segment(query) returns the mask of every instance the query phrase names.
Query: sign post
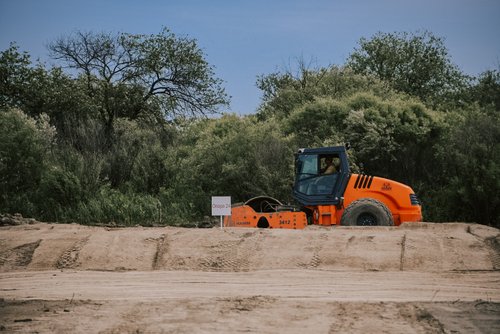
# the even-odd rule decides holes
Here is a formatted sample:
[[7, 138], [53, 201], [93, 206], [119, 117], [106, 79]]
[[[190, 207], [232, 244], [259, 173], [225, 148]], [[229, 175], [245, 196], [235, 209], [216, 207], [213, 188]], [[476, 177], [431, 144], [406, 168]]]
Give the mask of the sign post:
[[231, 197], [229, 196], [212, 196], [212, 216], [220, 216], [220, 218], [221, 230], [223, 227], [223, 216], [231, 216]]

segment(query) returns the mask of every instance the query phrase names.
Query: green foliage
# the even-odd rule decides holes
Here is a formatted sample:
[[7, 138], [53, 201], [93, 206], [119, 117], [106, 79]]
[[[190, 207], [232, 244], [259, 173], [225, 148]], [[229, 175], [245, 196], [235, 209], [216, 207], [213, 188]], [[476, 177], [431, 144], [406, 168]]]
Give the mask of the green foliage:
[[19, 212], [25, 214], [34, 214], [36, 193], [43, 175], [47, 167], [46, 163], [52, 135], [51, 129], [46, 127], [43, 121], [37, 122], [17, 109], [0, 109], [0, 190], [0, 211], [9, 212]]
[[347, 101], [348, 107], [351, 110], [347, 118], [345, 131], [349, 136], [349, 140], [354, 148], [358, 160], [364, 163], [365, 171], [378, 175], [392, 178], [414, 186], [419, 186], [418, 182], [426, 179], [433, 169], [427, 162], [432, 160], [432, 145], [439, 132], [439, 125], [434, 114], [419, 102], [400, 98], [388, 100], [383, 100], [368, 94], [359, 94], [354, 96]]
[[343, 68], [335, 66], [313, 70], [308, 68], [301, 62], [299, 66], [298, 74], [294, 75], [291, 70], [281, 73], [278, 72], [263, 76], [258, 77], [257, 85], [263, 92], [263, 102], [259, 108], [258, 115], [259, 119], [265, 119], [273, 117], [280, 119], [288, 117], [294, 109], [302, 107], [304, 104], [311, 103], [320, 98], [340, 99], [351, 95], [360, 91], [371, 92], [378, 96], [387, 97], [392, 94], [391, 88], [386, 84], [375, 78], [365, 76], [356, 74], [348, 68]]
[[31, 64], [30, 57], [27, 52], [20, 52], [16, 44], [12, 43], [9, 48], [0, 53], [0, 108], [15, 107], [22, 107], [22, 97], [26, 92], [28, 86], [32, 75], [32, 71], [29, 65]]
[[471, 90], [472, 100], [477, 101], [479, 105], [485, 108], [491, 108], [493, 113], [500, 110], [500, 70], [488, 70], [480, 75], [477, 81], [477, 84], [472, 87]]
[[39, 186], [37, 190], [37, 216], [44, 220], [53, 221], [64, 221], [68, 220], [66, 210], [79, 204], [82, 200], [82, 187], [79, 179], [71, 171], [62, 169], [58, 166], [52, 166], [47, 168], [41, 178]]
[[469, 110], [449, 116], [447, 132], [441, 137], [441, 141], [437, 146], [437, 161], [441, 169], [439, 188], [433, 188], [433, 196], [436, 200], [436, 205], [431, 207], [434, 212], [435, 217], [441, 220], [447, 220], [472, 221], [482, 223], [486, 222], [492, 225], [500, 226], [500, 199], [498, 195], [500, 191], [500, 120], [498, 113], [490, 114], [479, 108], [475, 107]]
[[300, 107], [296, 108], [284, 122], [286, 134], [290, 135], [295, 146], [297, 147], [315, 147], [341, 145], [349, 138], [344, 137], [345, 121], [349, 111], [348, 106], [341, 101], [330, 98], [321, 98], [305, 104]]
[[165, 217], [162, 217], [161, 204], [159, 200], [150, 195], [145, 195], [130, 193], [123, 193], [117, 190], [104, 186], [90, 199], [84, 202], [79, 202], [75, 208], [67, 213], [68, 218], [76, 218], [81, 222], [87, 224], [113, 224], [129, 226], [133, 226], [138, 224], [147, 225], [155, 225], [164, 223]]
[[178, 183], [172, 185], [176, 191], [176, 195], [197, 209], [198, 215], [206, 215], [210, 213], [210, 196], [221, 195], [230, 195], [235, 202], [244, 201], [254, 196], [263, 195], [275, 196], [284, 200], [288, 199], [290, 191], [289, 185], [292, 179], [293, 157], [290, 150], [275, 123], [271, 122], [263, 123], [257, 122], [251, 117], [240, 118], [234, 115], [226, 115], [216, 120], [204, 120], [193, 124], [187, 128], [176, 158], [175, 164], [180, 167]]
[[227, 105], [228, 99], [221, 85], [221, 80], [215, 77], [213, 69], [206, 61], [195, 40], [176, 36], [167, 29], [163, 29], [158, 35], [147, 35], [120, 33], [115, 35], [107, 33], [77, 32], [72, 35], [58, 39], [48, 46], [54, 58], [65, 62], [80, 73], [87, 95], [96, 101], [101, 121], [111, 135], [116, 117], [127, 117], [133, 120], [142, 115], [158, 120], [180, 116], [196, 116], [215, 112], [220, 105]]
[[114, 144], [109, 155], [109, 162], [108, 169], [106, 173], [109, 177], [111, 186], [115, 188], [123, 184], [130, 179], [131, 173], [140, 152], [148, 146], [150, 145], [150, 139], [148, 135], [141, 130], [136, 122], [120, 119], [115, 126], [114, 138]]
[[356, 73], [375, 77], [390, 84], [397, 90], [419, 98], [428, 105], [445, 107], [450, 103], [455, 104], [457, 95], [462, 93], [467, 86], [468, 79], [452, 62], [442, 38], [437, 37], [428, 31], [412, 34], [406, 33], [378, 33], [369, 39], [361, 38], [359, 42], [359, 47], [350, 55], [347, 64]]

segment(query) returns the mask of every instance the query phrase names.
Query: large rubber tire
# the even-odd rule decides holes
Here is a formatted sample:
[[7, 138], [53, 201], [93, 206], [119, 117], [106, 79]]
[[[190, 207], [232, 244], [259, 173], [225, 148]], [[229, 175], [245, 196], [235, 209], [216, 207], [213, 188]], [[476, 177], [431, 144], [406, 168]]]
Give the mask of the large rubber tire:
[[385, 204], [375, 199], [369, 198], [363, 198], [353, 202], [345, 209], [341, 218], [341, 225], [346, 226], [393, 226], [394, 224], [393, 217], [390, 211]]

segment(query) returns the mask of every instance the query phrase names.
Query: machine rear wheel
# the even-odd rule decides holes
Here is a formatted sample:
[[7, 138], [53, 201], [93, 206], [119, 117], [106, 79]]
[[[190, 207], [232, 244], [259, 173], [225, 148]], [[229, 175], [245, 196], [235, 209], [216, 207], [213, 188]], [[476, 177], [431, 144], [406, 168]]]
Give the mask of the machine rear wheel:
[[390, 226], [394, 225], [393, 217], [386, 205], [377, 200], [369, 198], [363, 198], [353, 202], [345, 209], [341, 219], [341, 225], [346, 226]]

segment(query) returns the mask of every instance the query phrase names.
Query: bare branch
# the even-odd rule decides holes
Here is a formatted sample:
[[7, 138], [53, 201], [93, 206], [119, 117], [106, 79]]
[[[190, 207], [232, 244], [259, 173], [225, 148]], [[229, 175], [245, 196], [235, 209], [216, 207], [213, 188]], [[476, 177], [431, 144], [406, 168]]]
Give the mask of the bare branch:
[[[213, 70], [204, 59], [204, 55], [193, 40], [177, 37], [165, 29], [160, 34], [151, 36], [127, 34], [112, 35], [105, 33], [78, 32], [66, 37], [60, 38], [48, 46], [53, 58], [60, 60], [83, 75], [87, 81], [88, 92], [90, 96], [99, 96], [102, 100], [100, 113], [106, 123], [111, 124], [116, 115], [121, 114], [137, 117], [151, 108], [147, 106], [150, 99], [154, 98], [165, 117], [181, 114], [192, 116], [203, 115], [215, 112], [219, 106], [228, 104], [228, 99], [219, 79], [214, 78]], [[143, 94], [139, 100], [126, 102], [128, 90], [133, 87], [142, 87]]]

